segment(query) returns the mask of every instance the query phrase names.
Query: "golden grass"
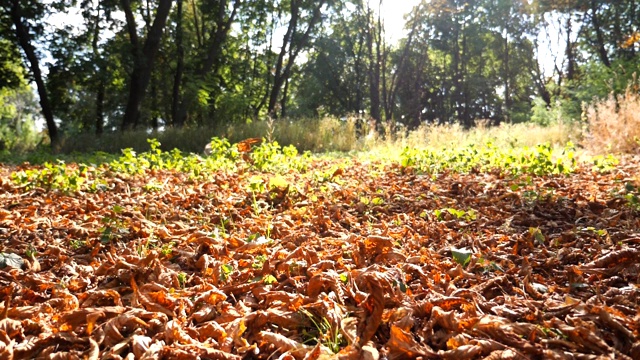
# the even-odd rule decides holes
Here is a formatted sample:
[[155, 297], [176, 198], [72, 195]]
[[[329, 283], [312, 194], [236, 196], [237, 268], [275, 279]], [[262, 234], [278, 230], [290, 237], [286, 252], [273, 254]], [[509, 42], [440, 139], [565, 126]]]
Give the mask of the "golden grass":
[[636, 153], [640, 152], [640, 95], [628, 88], [625, 93], [618, 96], [610, 95], [607, 99], [597, 100], [590, 104], [584, 107], [584, 115], [586, 116], [588, 124], [588, 131], [585, 137], [583, 144], [585, 148], [594, 153], [602, 154], [605, 153]]
[[106, 133], [99, 137], [87, 134], [64, 138], [56, 151], [63, 153], [102, 151], [118, 154], [122, 148], [132, 148], [137, 151], [144, 151], [149, 149], [147, 138], [156, 138], [161, 142], [163, 150], [179, 149], [185, 152], [202, 153], [205, 145], [215, 136], [227, 138], [231, 143], [254, 137], [277, 141], [281, 146], [294, 145], [301, 151], [322, 152], [366, 152], [389, 156], [400, 154], [404, 147], [427, 148], [446, 148], [491, 142], [499, 147], [511, 147], [534, 146], [541, 143], [549, 142], [555, 146], [562, 147], [569, 141], [579, 142], [580, 138], [580, 129], [576, 126], [560, 124], [545, 127], [533, 124], [505, 124], [493, 127], [480, 126], [467, 130], [458, 125], [432, 126], [423, 126], [409, 133], [400, 132], [392, 136], [381, 138], [365, 124], [363, 130], [364, 135], [358, 138], [354, 121], [331, 118], [313, 119], [260, 121], [247, 124], [232, 124], [217, 128], [189, 128], [177, 129], [169, 128], [157, 133], [142, 131]]
[[580, 138], [580, 128], [576, 125], [560, 123], [550, 126], [542, 126], [530, 123], [504, 124], [492, 127], [480, 126], [467, 130], [458, 125], [432, 126], [422, 126], [400, 141], [408, 146], [420, 147], [442, 148], [456, 146], [465, 146], [475, 144], [484, 144], [491, 142], [499, 147], [529, 147], [548, 142], [554, 146], [564, 146], [569, 141], [577, 142]]

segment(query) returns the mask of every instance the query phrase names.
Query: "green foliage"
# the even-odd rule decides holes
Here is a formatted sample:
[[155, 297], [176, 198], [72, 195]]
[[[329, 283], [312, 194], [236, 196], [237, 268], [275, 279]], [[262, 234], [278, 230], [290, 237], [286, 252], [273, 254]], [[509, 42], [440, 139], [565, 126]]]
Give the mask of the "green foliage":
[[180, 288], [184, 289], [188, 280], [187, 274], [183, 272], [179, 272], [181, 273], [178, 273], [177, 277], [179, 284]]
[[607, 156], [601, 155], [596, 156], [592, 158], [593, 165], [592, 170], [597, 172], [606, 173], [612, 171], [619, 164], [619, 160], [612, 154], [608, 154]]
[[[204, 159], [196, 154], [183, 154], [180, 150], [162, 151], [160, 142], [155, 139], [149, 139], [150, 150], [139, 153], [130, 148], [123, 149], [121, 156], [102, 166], [80, 164], [67, 164], [62, 160], [58, 160], [54, 163], [45, 162], [42, 167], [12, 172], [11, 179], [18, 185], [30, 189], [37, 187], [49, 190], [57, 190], [69, 193], [81, 191], [98, 191], [107, 190], [106, 182], [102, 179], [109, 174], [116, 173], [128, 176], [142, 175], [147, 171], [165, 170], [187, 173], [194, 179], [206, 177], [217, 171], [234, 170], [239, 163], [245, 161], [241, 158], [236, 146], [229, 144], [228, 140], [215, 138], [211, 141], [212, 154]], [[308, 152], [300, 155], [294, 146], [281, 147], [277, 142], [270, 143], [264, 142], [251, 153], [251, 160], [247, 165], [260, 171], [285, 173], [291, 170], [302, 172], [306, 170], [311, 156]], [[111, 157], [101, 153], [97, 153], [90, 156], [84, 156], [84, 160], [93, 160], [99, 163]], [[144, 186], [145, 191], [159, 191], [163, 184], [149, 183]], [[266, 186], [261, 178], [262, 189], [256, 192], [266, 191]]]
[[220, 268], [220, 276], [223, 282], [227, 280], [231, 275], [233, 273], [234, 269], [233, 265], [229, 264], [222, 264]]
[[557, 123], [563, 119], [562, 111], [559, 103], [553, 103], [549, 108], [542, 98], [536, 97], [533, 101], [531, 121], [532, 122], [541, 126], [549, 126]]
[[298, 154], [298, 150], [292, 145], [281, 147], [277, 141], [271, 142], [264, 141], [252, 151], [251, 158], [256, 169], [263, 171], [281, 173], [287, 172], [293, 170], [300, 172], [306, 171], [311, 157], [310, 153], [306, 152], [301, 155]]
[[[43, 135], [38, 133], [34, 119], [37, 113], [36, 106], [33, 93], [26, 80], [23, 76], [23, 73], [19, 67], [14, 75], [18, 77], [18, 81], [15, 84], [10, 82], [4, 87], [0, 84], [0, 153], [6, 152], [21, 153], [34, 150], [39, 143], [43, 140]], [[0, 59], [0, 67], [3, 66]]]
[[97, 183], [93, 181], [86, 181], [91, 178], [96, 179], [96, 169], [84, 164], [66, 164], [63, 160], [59, 160], [55, 163], [46, 162], [41, 169], [34, 169], [22, 170], [12, 173], [11, 178], [13, 182], [28, 189], [39, 188], [43, 188], [47, 190], [57, 190], [68, 193], [90, 188]]
[[437, 150], [428, 149], [422, 150], [407, 147], [402, 152], [400, 162], [403, 167], [414, 167], [420, 171], [432, 174], [440, 173], [447, 170], [464, 173], [468, 173], [472, 171], [500, 171], [501, 173], [513, 175], [528, 174], [536, 175], [563, 174], [571, 173], [578, 166], [575, 157], [573, 144], [568, 143], [560, 156], [554, 156], [552, 147], [548, 144], [543, 144], [533, 147], [504, 149], [495, 147], [492, 143], [487, 143], [483, 146], [477, 147], [472, 145], [460, 148], [453, 148]]
[[212, 143], [216, 144], [214, 154], [205, 160], [195, 154], [184, 155], [180, 150], [176, 149], [167, 152], [160, 149], [160, 142], [155, 139], [147, 139], [151, 150], [138, 154], [131, 148], [123, 149], [121, 157], [111, 162], [109, 165], [110, 170], [129, 175], [143, 174], [146, 170], [169, 170], [188, 173], [195, 177], [203, 176], [208, 172], [215, 171], [221, 169], [232, 169], [234, 166], [234, 159], [237, 155], [231, 148], [226, 140], [218, 140], [214, 139]]
[[529, 230], [529, 235], [532, 239], [535, 244], [538, 245], [544, 245], [546, 240], [546, 238], [540, 229], [541, 228], [535, 227], [530, 227]]

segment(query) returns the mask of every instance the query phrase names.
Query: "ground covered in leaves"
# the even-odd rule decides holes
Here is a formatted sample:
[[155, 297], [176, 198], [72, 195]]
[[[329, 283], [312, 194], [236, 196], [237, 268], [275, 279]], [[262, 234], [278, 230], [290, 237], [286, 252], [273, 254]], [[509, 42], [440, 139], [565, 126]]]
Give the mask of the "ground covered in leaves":
[[103, 170], [98, 187], [66, 191], [19, 184], [9, 174], [40, 167], [3, 168], [0, 196], [0, 358], [179, 359], [308, 359], [329, 358], [352, 359], [640, 359], [640, 220], [637, 199], [639, 161], [629, 158], [605, 173], [584, 166], [564, 175], [506, 175], [500, 171], [483, 171], [426, 173], [402, 164], [355, 160], [310, 160], [304, 171], [262, 172], [243, 159], [233, 171], [221, 170], [197, 177], [182, 171], [150, 168], [135, 175]]

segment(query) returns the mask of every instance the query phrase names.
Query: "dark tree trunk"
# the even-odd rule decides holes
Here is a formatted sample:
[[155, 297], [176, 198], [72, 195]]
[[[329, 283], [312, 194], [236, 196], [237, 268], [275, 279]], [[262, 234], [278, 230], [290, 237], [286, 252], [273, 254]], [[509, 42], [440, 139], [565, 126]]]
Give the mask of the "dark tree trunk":
[[468, 62], [467, 29], [466, 15], [463, 15], [463, 24], [461, 29], [462, 35], [462, 43], [460, 59], [460, 72], [461, 94], [460, 98], [462, 99], [462, 121], [465, 128], [472, 128], [474, 120], [470, 113], [471, 101], [470, 96], [468, 66]]
[[[566, 43], [567, 43], [566, 47], [567, 67], [567, 74], [566, 76], [568, 80], [573, 80], [575, 77], [575, 66], [576, 61], [574, 51], [574, 46], [571, 40], [571, 31], [572, 27], [571, 22], [571, 17], [569, 16], [567, 17], [566, 26], [567, 38]], [[560, 86], [560, 80], [558, 84]]]
[[596, 0], [591, 0], [591, 10], [592, 14], [591, 18], [593, 27], [596, 34], [596, 41], [597, 51], [602, 62], [606, 67], [611, 67], [611, 63], [608, 54], [606, 50], [604, 41], [604, 37], [599, 20], [597, 12], [598, 8]]
[[[381, 118], [380, 80], [381, 73], [380, 54], [380, 34], [377, 34], [376, 28], [371, 25], [372, 15], [372, 10], [368, 7], [367, 12], [368, 25], [367, 23], [367, 42], [368, 56], [371, 63], [368, 70], [369, 84], [370, 108], [370, 115], [375, 123], [376, 129], [380, 126]], [[376, 50], [374, 53], [374, 42], [376, 46]]]
[[[509, 31], [505, 31], [505, 36], [503, 41], [504, 55], [503, 61], [504, 63], [504, 83], [505, 91], [504, 89], [505, 103], [505, 119], [510, 122], [511, 99], [510, 84], [509, 80], [510, 76], [509, 57], [509, 51], [508, 32]], [[506, 25], [504, 29], [506, 30]]]
[[196, 32], [196, 36], [198, 47], [202, 47], [203, 43], [202, 38], [200, 32], [198, 14], [195, 0], [191, 0], [192, 10], [194, 18], [194, 27]]
[[[386, 65], [387, 61], [386, 50], [383, 59], [383, 81], [384, 79], [383, 89], [386, 89], [384, 98], [385, 118], [387, 122], [393, 122], [393, 113], [395, 109], [397, 93], [398, 93], [398, 88], [399, 76], [402, 76], [413, 42], [419, 21], [415, 18], [411, 24], [411, 30], [406, 41], [400, 58], [398, 61], [396, 70], [393, 75], [390, 83], [386, 85], [386, 79], [385, 75], [387, 71]], [[416, 74], [407, 75], [415, 78]]]
[[[292, 0], [290, 5], [291, 11], [291, 18], [286, 32], [283, 38], [283, 43], [276, 64], [273, 85], [270, 90], [268, 99], [268, 111], [271, 116], [276, 116], [276, 108], [282, 87], [287, 79], [290, 77], [291, 71], [297, 57], [307, 44], [312, 31], [321, 18], [321, 9], [327, 0], [320, 0], [316, 2], [313, 11], [313, 15], [304, 33], [299, 38], [296, 36], [298, 22], [299, 20], [302, 2], [301, 0]], [[289, 56], [285, 65], [284, 59], [287, 54]]]
[[177, 127], [182, 127], [185, 121], [184, 117], [179, 116], [180, 92], [181, 85], [184, 66], [184, 53], [183, 40], [182, 17], [182, 12], [183, 0], [177, 0], [177, 13], [176, 34], [177, 62], [172, 93], [172, 104], [171, 108], [172, 114], [172, 124]]
[[283, 94], [281, 98], [280, 105], [281, 110], [280, 111], [280, 116], [284, 119], [287, 115], [287, 103], [288, 97], [289, 85], [290, 79], [287, 77], [284, 84]]
[[461, 59], [459, 42], [460, 40], [460, 31], [457, 19], [454, 19], [455, 22], [452, 41], [453, 41], [453, 59], [452, 63], [453, 85], [454, 88], [451, 92], [452, 109], [455, 109], [455, 117], [454, 121], [459, 121], [462, 125], [467, 126], [463, 118], [463, 95], [461, 87], [462, 81]]
[[96, 135], [100, 135], [103, 133], [104, 123], [104, 102], [106, 87], [106, 67], [105, 60], [101, 57], [98, 45], [100, 33], [100, 22], [101, 18], [100, 13], [100, 4], [99, 4], [94, 18], [95, 24], [93, 31], [92, 46], [93, 58], [98, 67], [98, 68], [95, 111], [95, 131]]
[[105, 82], [102, 78], [99, 83], [96, 98], [96, 116], [95, 120], [96, 120], [95, 128], [96, 135], [101, 135], [104, 130], [104, 108], [105, 86]]
[[130, 0], [122, 0], [123, 9], [125, 13], [129, 35], [134, 57], [134, 68], [130, 80], [130, 88], [129, 95], [122, 123], [121, 130], [129, 130], [134, 128], [137, 124], [139, 119], [140, 107], [145, 96], [146, 89], [149, 84], [154, 63], [168, 15], [172, 4], [172, 0], [159, 0], [156, 16], [150, 29], [143, 47], [141, 48], [138, 40], [135, 19], [131, 9]]
[[548, 109], [551, 105], [551, 94], [546, 86], [546, 82], [545, 77], [541, 70], [537, 58], [532, 60], [531, 72], [532, 80], [537, 90], [539, 95], [543, 100]]
[[22, 9], [20, 4], [20, 0], [12, 0], [11, 5], [10, 13], [13, 24], [15, 27], [15, 32], [20, 45], [24, 52], [29, 62], [29, 67], [36, 83], [41, 109], [46, 122], [47, 128], [52, 145], [55, 145], [58, 141], [58, 131], [55, 123], [51, 106], [45, 84], [39, 64], [39, 60], [36, 54], [30, 38], [28, 26], [23, 20], [22, 15]]
[[[222, 48], [228, 36], [229, 32], [237, 14], [239, 8], [242, 3], [242, 0], [235, 0], [231, 13], [226, 19], [225, 17], [229, 2], [227, 0], [223, 0], [218, 3], [215, 31], [210, 37], [205, 60], [202, 65], [198, 73], [201, 81], [203, 81], [211, 74], [216, 74], [222, 57]], [[197, 96], [197, 89], [193, 89], [183, 96], [178, 97], [183, 99], [180, 101], [174, 122], [179, 126], [183, 126], [187, 119], [189, 110], [195, 103]], [[196, 9], [194, 4], [194, 14]], [[202, 36], [204, 38], [204, 28]]]

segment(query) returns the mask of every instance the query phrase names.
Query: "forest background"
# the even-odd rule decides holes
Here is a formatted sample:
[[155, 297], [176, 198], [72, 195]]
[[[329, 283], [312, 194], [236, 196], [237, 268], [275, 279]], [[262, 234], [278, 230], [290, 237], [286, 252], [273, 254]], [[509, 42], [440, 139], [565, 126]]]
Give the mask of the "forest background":
[[[170, 129], [195, 129], [186, 138], [199, 134], [203, 140], [173, 144], [186, 150], [197, 151], [214, 135], [232, 137], [233, 127], [288, 127], [302, 123], [302, 131], [313, 132], [311, 123], [332, 122], [333, 134], [348, 124], [356, 136], [374, 132], [382, 137], [400, 130], [414, 130], [425, 124], [456, 124], [469, 129], [477, 124], [534, 123], [544, 126], [585, 122], [589, 104], [612, 95], [618, 109], [617, 95], [637, 93], [639, 3], [635, 1], [573, 0], [424, 0], [405, 15], [404, 35], [390, 42], [380, 10], [384, 1], [342, 0], [160, 0], [156, 1], [70, 0], [55, 1], [9, 0], [0, 7], [0, 148], [20, 152], [49, 142], [67, 150], [98, 150], [101, 135], [110, 134], [109, 142], [126, 137], [122, 131], [136, 129], [143, 134]], [[71, 16], [79, 21], [64, 26], [51, 20]], [[305, 147], [301, 140], [278, 140]], [[40, 132], [37, 122], [46, 124], [46, 132]]]

